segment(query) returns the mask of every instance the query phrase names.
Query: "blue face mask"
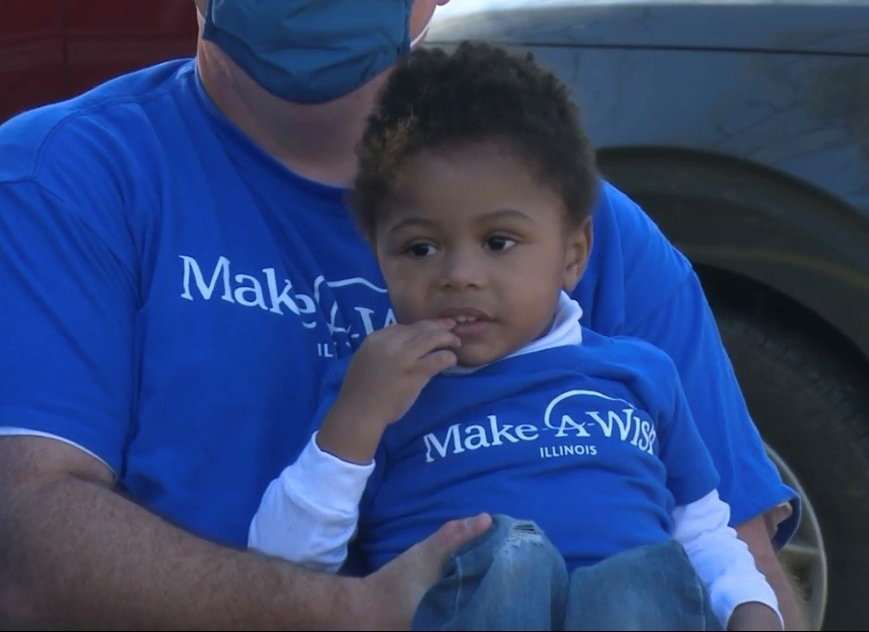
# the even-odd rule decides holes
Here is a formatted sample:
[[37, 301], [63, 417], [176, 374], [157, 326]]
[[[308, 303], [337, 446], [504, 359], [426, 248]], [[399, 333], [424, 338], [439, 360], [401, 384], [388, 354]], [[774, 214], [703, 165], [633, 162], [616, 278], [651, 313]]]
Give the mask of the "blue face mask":
[[265, 89], [278, 96], [296, 103], [323, 103], [350, 93], [393, 64], [410, 51], [408, 28], [412, 0], [209, 0], [204, 22], [203, 38], [213, 42]]

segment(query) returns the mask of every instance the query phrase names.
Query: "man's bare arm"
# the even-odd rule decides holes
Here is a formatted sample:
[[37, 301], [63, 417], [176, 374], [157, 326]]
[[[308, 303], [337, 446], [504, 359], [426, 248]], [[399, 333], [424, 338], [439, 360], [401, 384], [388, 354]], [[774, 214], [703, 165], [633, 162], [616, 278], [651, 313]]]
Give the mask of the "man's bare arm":
[[736, 527], [737, 534], [746, 543], [754, 557], [757, 567], [765, 576], [776, 594], [780, 611], [784, 620], [786, 630], [809, 630], [803, 607], [797, 596], [790, 579], [777, 557], [772, 545], [772, 537], [775, 528], [770, 519], [764, 515], [760, 515]]
[[0, 438], [0, 627], [83, 627], [116, 629], [245, 628], [286, 628], [360, 627], [381, 628], [406, 627], [419, 600], [450, 551], [485, 530], [490, 522], [487, 516], [451, 523], [369, 578], [355, 579], [312, 572], [280, 560], [222, 547], [193, 536], [159, 518], [113, 491], [112, 474], [103, 464], [75, 448], [51, 439], [18, 436]]

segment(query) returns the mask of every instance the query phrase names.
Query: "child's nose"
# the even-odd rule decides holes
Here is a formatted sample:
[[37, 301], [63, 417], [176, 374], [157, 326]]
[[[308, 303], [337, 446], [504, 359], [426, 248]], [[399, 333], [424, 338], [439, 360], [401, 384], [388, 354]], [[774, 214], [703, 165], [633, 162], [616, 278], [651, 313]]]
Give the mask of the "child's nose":
[[484, 278], [484, 271], [478, 256], [469, 248], [451, 250], [442, 257], [441, 280], [441, 286], [446, 289], [480, 288], [483, 284]]

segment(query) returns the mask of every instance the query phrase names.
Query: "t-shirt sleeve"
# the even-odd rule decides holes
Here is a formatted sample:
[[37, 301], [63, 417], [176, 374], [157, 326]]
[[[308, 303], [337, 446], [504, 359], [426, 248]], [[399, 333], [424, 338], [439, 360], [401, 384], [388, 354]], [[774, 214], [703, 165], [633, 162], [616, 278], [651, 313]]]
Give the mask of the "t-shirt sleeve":
[[[731, 506], [731, 523], [738, 525], [784, 502], [797, 502], [797, 495], [783, 483], [775, 467], [767, 456], [759, 434], [750, 416], [730, 362], [726, 354], [714, 320], [697, 277], [692, 273], [683, 282], [656, 310], [634, 326], [631, 333], [651, 342], [670, 356], [678, 368], [687, 403], [700, 434], [709, 450], [721, 478], [719, 492], [723, 500]], [[780, 526], [776, 539], [780, 542], [786, 541], [796, 528], [796, 510], [791, 518]]]
[[131, 428], [134, 381], [133, 336], [137, 307], [137, 290], [131, 262], [108, 244], [106, 234], [85, 222], [88, 186], [99, 187], [95, 180], [80, 182], [81, 193], [51, 191], [34, 178], [24, 177], [16, 179], [0, 174], [0, 337], [0, 424], [56, 435], [83, 447], [103, 460], [117, 473], [121, 472], [123, 448]]
[[657, 352], [660, 357], [660, 368], [657, 375], [662, 385], [661, 391], [669, 394], [665, 401], [665, 408], [659, 413], [662, 422], [659, 426], [661, 431], [659, 456], [665, 467], [667, 474], [667, 486], [673, 495], [676, 505], [685, 505], [693, 502], [713, 491], [719, 484], [720, 480], [709, 452], [700, 435], [689, 408], [675, 367], [670, 359]]
[[[677, 366], [688, 405], [721, 479], [719, 494], [731, 507], [731, 523], [738, 525], [785, 502], [792, 502], [795, 509], [790, 519], [780, 526], [776, 539], [779, 545], [791, 536], [798, 520], [798, 495], [785, 485], [766, 453], [758, 432], [751, 418], [700, 283], [689, 262], [669, 242], [650, 218], [632, 200], [607, 183], [595, 219], [597, 256], [615, 262], [611, 265], [601, 265], [595, 297], [600, 325], [612, 320], [615, 328], [608, 331], [597, 323], [590, 325], [606, 333], [639, 337], [666, 352]], [[603, 249], [616, 250], [614, 254], [602, 254]]]

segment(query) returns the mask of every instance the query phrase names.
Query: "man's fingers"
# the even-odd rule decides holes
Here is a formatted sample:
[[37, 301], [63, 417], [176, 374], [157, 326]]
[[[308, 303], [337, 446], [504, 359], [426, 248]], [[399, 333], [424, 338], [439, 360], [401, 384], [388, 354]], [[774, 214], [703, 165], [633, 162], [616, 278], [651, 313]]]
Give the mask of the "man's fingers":
[[450, 521], [446, 523], [433, 534], [413, 547], [409, 551], [417, 549], [416, 553], [417, 557], [413, 571], [414, 580], [420, 588], [419, 599], [436, 580], [450, 555], [458, 549], [484, 533], [493, 524], [490, 514], [480, 514], [474, 517]]
[[431, 546], [431, 554], [438, 559], [438, 572], [449, 556], [456, 550], [487, 531], [492, 524], [492, 517], [487, 513], [482, 513], [469, 518], [454, 520], [446, 523], [430, 537], [421, 544], [425, 546]]
[[377, 587], [377, 593], [388, 595], [395, 620], [388, 623], [387, 626], [409, 629], [410, 618], [427, 590], [434, 584], [450, 554], [484, 533], [493, 524], [490, 514], [480, 514], [474, 517], [450, 521], [445, 524], [433, 534], [409, 549], [377, 572], [367, 578], [366, 582], [373, 582]]

